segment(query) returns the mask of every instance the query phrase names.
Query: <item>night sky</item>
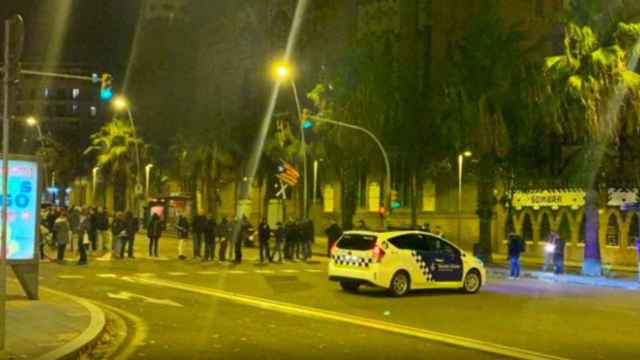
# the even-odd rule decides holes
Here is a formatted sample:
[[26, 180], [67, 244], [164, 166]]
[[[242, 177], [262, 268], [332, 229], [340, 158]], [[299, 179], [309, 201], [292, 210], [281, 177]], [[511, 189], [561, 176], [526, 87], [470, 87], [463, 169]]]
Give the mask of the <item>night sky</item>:
[[[141, 0], [2, 0], [0, 4], [0, 18], [5, 19], [14, 14], [21, 14], [25, 21], [26, 36], [25, 41], [25, 50], [21, 61], [27, 63], [44, 63], [48, 48], [57, 34], [53, 30], [56, 19], [65, 3], [71, 2], [71, 10], [64, 42], [60, 62], [85, 64], [96, 68], [95, 72], [111, 72], [117, 78], [121, 78], [125, 71], [138, 17]], [[4, 40], [4, 24], [0, 32]]]

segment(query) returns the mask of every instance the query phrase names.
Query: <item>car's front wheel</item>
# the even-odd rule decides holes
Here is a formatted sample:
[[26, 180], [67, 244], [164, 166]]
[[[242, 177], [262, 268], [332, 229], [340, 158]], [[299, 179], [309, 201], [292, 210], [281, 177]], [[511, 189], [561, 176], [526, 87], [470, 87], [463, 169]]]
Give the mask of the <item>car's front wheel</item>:
[[358, 289], [360, 285], [360, 283], [356, 281], [350, 281], [344, 280], [346, 281], [340, 281], [340, 286], [341, 284], [342, 289], [348, 292], [356, 292]]
[[476, 270], [470, 270], [467, 274], [464, 279], [463, 286], [462, 290], [466, 293], [472, 294], [478, 292], [481, 286], [481, 278], [479, 272]]
[[389, 291], [392, 296], [399, 297], [406, 295], [410, 289], [410, 278], [408, 274], [404, 271], [398, 271], [391, 280], [390, 285]]

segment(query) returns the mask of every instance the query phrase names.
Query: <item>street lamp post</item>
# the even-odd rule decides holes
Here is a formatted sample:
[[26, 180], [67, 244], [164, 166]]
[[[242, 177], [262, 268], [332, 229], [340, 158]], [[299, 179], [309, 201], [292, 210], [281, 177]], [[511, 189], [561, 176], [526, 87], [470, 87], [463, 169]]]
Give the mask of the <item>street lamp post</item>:
[[308, 206], [308, 190], [307, 167], [306, 140], [304, 135], [303, 120], [303, 115], [300, 101], [295, 81], [292, 75], [292, 67], [287, 61], [281, 61], [274, 64], [273, 71], [274, 76], [278, 82], [284, 82], [289, 81], [292, 88], [296, 105], [301, 139], [301, 149], [303, 156], [303, 218], [307, 218]]
[[145, 199], [149, 200], [148, 199], [149, 197], [150, 177], [150, 173], [151, 169], [153, 166], [153, 164], [147, 164], [145, 167]]
[[[126, 110], [130, 124], [132, 128], [133, 136], [137, 138], [137, 130], [135, 125], [134, 118], [132, 113], [131, 108], [125, 97], [121, 96], [114, 97], [113, 104], [114, 108], [119, 111]], [[141, 215], [141, 211], [138, 196], [141, 191], [142, 186], [140, 176], [141, 178], [140, 158], [138, 142], [135, 142], [136, 169], [136, 186], [135, 190], [136, 194], [136, 201], [138, 204], [138, 208], [139, 216]]]
[[[386, 179], [384, 189], [383, 200], [384, 198], [385, 209], [390, 209], [390, 199], [391, 179], [391, 175], [390, 164], [387, 153], [382, 144], [379, 140], [372, 132], [365, 128], [356, 125], [350, 124], [316, 116], [312, 116], [313, 120], [319, 122], [323, 122], [360, 131], [366, 134], [375, 142], [379, 149], [383, 157], [385, 163], [386, 175]], [[386, 219], [384, 223], [384, 228], [387, 229], [388, 225]]]
[[465, 151], [458, 155], [458, 192], [457, 215], [457, 238], [458, 244], [461, 244], [461, 222], [462, 200], [462, 182], [463, 166], [464, 158], [472, 156], [472, 153], [469, 151]]

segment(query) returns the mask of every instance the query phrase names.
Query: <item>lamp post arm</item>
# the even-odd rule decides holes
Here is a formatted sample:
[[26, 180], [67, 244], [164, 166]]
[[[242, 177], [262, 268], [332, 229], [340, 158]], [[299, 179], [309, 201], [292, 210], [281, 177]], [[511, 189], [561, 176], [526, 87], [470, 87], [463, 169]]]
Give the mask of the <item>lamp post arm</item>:
[[[386, 211], [390, 209], [390, 198], [391, 176], [390, 164], [387, 153], [379, 139], [370, 131], [367, 129], [356, 125], [350, 124], [316, 116], [313, 116], [313, 119], [319, 122], [323, 122], [352, 129], [360, 131], [366, 134], [375, 142], [383, 156], [385, 164], [386, 172], [386, 178], [383, 197]], [[387, 227], [386, 221], [384, 226]]]

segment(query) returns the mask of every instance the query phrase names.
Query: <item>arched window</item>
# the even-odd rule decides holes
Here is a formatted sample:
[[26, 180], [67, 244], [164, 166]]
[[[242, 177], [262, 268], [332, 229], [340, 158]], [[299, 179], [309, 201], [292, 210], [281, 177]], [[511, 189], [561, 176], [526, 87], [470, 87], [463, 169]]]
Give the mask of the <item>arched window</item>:
[[637, 245], [639, 234], [640, 229], [639, 228], [639, 222], [638, 215], [636, 214], [632, 214], [630, 225], [628, 231], [628, 246], [631, 247], [636, 247]]
[[586, 237], [586, 216], [583, 215], [581, 219], [580, 226], [580, 233], [578, 239], [578, 243], [584, 244]]
[[617, 217], [615, 214], [611, 214], [608, 220], [606, 236], [606, 246], [620, 246], [620, 235]]
[[540, 229], [539, 227], [540, 233], [540, 241], [546, 241], [550, 232], [551, 232], [551, 227], [549, 217], [547, 213], [543, 213], [541, 222], [540, 223]]
[[529, 214], [525, 214], [522, 227], [522, 238], [527, 242], [531, 242], [533, 239], [533, 228], [531, 219]]
[[569, 214], [565, 213], [562, 216], [561, 221], [559, 227], [559, 235], [561, 239], [565, 241], [565, 243], [569, 243], [571, 240], [571, 228], [568, 215]]
[[507, 220], [505, 223], [504, 232], [504, 240], [508, 240], [508, 238], [509, 234], [514, 233], [515, 233], [515, 228], [512, 215], [508, 215]]

